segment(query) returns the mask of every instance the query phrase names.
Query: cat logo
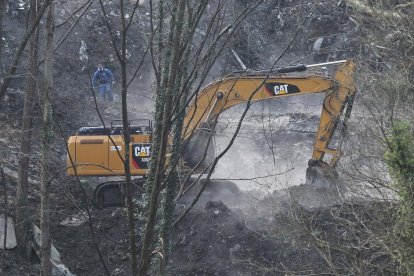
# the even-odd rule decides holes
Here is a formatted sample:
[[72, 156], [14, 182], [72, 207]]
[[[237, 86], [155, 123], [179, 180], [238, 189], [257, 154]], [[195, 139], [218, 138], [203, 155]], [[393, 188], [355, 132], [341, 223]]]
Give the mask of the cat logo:
[[274, 95], [282, 95], [290, 93], [288, 91], [288, 85], [286, 84], [282, 85], [275, 85], [274, 88]]
[[132, 164], [135, 169], [148, 169], [150, 161], [151, 161], [151, 144], [147, 143], [148, 144], [133, 144], [132, 147], [132, 161], [131, 159]]
[[290, 84], [273, 82], [267, 82], [269, 83], [265, 83], [265, 89], [266, 93], [270, 96], [277, 96], [289, 94], [299, 93], [300, 91], [298, 87], [294, 85]]
[[134, 155], [138, 157], [138, 156], [141, 157], [146, 157], [150, 156], [150, 146], [135, 146], [134, 153]]

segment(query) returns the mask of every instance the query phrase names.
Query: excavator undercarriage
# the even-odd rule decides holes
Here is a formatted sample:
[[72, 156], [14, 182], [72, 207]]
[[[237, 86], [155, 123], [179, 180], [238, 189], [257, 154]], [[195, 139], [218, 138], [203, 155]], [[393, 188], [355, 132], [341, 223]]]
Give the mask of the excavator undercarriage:
[[[125, 185], [126, 185], [125, 181], [119, 180], [121, 181], [112, 181], [100, 183], [94, 190], [93, 197], [93, 201], [95, 206], [100, 209], [114, 207], [125, 207], [125, 197], [126, 189]], [[147, 178], [137, 178], [132, 180], [132, 190], [133, 194], [143, 194], [143, 186]]]

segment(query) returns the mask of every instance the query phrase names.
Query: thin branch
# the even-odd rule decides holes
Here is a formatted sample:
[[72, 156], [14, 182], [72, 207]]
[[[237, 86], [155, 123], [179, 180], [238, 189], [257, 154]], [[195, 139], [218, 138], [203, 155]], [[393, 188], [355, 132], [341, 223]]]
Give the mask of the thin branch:
[[120, 63], [121, 62], [122, 64], [122, 57], [116, 45], [114, 37], [116, 36], [112, 29], [111, 25], [108, 18], [104, 5], [102, 0], [99, 0], [99, 1], [103, 15], [104, 15], [105, 22], [110, 35], [111, 39], [110, 39], [114, 49], [116, 55]]
[[89, 2], [89, 3], [78, 17], [67, 32], [65, 34], [63, 37], [57, 44], [54, 48], [54, 51], [56, 51], [60, 46], [67, 38], [74, 28], [78, 23], [79, 21], [83, 16], [85, 12], [89, 9], [93, 2]]
[[294, 167], [291, 168], [283, 172], [274, 174], [270, 174], [268, 175], [255, 177], [249, 178], [214, 178], [210, 180], [213, 180], [222, 181], [226, 180], [237, 181], [252, 181], [260, 179], [266, 179], [266, 178], [278, 176], [283, 175], [295, 169]]
[[[59, 28], [66, 24], [70, 19], [71, 19], [80, 11], [86, 6], [89, 4], [89, 5], [92, 4], [91, 0], [89, 0], [83, 4], [76, 10], [71, 14], [70, 15], [69, 17], [60, 24], [56, 25], [55, 28]], [[80, 18], [82, 16], [81, 14]]]
[[46, 0], [42, 7], [40, 8], [39, 12], [30, 29], [30, 30], [25, 33], [19, 46], [17, 50], [16, 51], [14, 58], [11, 65], [9, 69], [5, 75], [4, 80], [0, 87], [0, 100], [2, 100], [7, 90], [13, 76], [16, 73], [18, 64], [21, 56], [31, 36], [35, 31], [38, 26], [43, 15], [47, 8], [52, 2], [52, 0]]

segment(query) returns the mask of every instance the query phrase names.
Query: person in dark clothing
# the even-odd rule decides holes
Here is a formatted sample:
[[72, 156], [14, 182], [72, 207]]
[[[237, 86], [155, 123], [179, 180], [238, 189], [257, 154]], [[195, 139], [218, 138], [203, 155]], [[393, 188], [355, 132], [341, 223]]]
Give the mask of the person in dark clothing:
[[94, 89], [98, 87], [98, 98], [103, 100], [107, 97], [109, 101], [113, 101], [114, 99], [112, 89], [113, 85], [115, 82], [112, 71], [106, 68], [101, 64], [98, 64], [97, 70], [96, 71], [93, 76], [92, 83]]

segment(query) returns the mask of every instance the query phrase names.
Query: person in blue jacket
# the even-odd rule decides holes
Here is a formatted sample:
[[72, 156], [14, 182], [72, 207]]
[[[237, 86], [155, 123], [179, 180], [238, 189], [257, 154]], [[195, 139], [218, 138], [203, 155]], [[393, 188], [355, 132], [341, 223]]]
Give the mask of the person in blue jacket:
[[103, 64], [98, 64], [97, 69], [93, 76], [92, 83], [94, 89], [98, 87], [98, 98], [103, 100], [107, 96], [110, 102], [114, 100], [112, 89], [113, 85], [115, 82], [112, 71], [106, 68], [104, 68]]

